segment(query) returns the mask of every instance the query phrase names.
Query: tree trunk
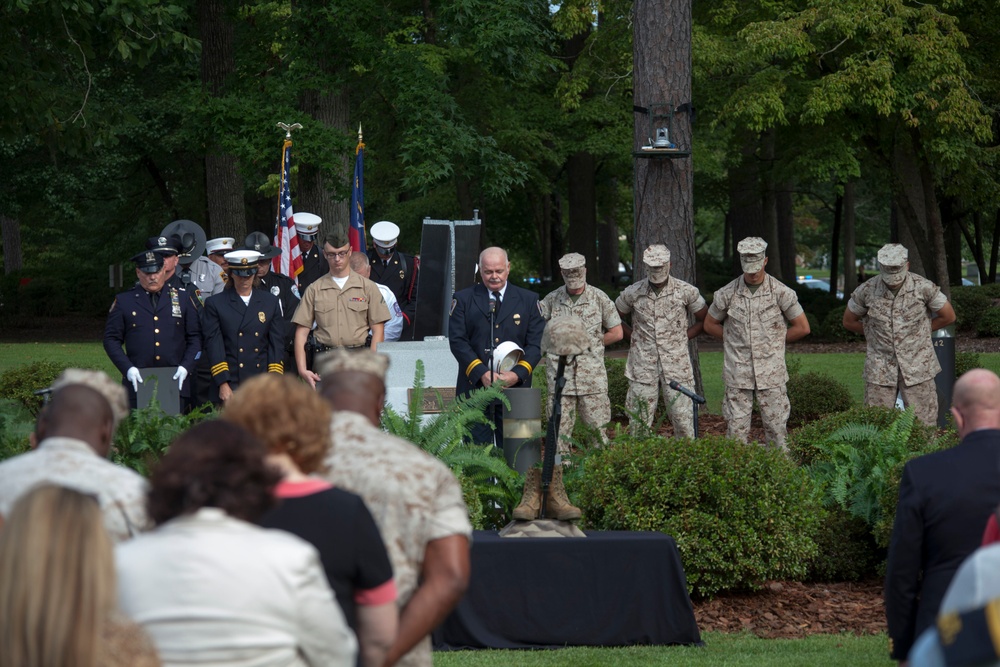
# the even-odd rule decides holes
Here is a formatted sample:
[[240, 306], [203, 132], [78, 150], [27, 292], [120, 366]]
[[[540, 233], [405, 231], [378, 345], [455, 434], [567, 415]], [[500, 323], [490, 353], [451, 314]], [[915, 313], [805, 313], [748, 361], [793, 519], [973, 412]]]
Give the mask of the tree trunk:
[[538, 232], [541, 266], [540, 277], [544, 284], [551, 284], [554, 280], [554, 274], [551, 259], [551, 221], [550, 214], [551, 202], [549, 194], [543, 194], [539, 198], [537, 203], [534, 207]]
[[[325, 174], [316, 166], [303, 162], [299, 164], [299, 182], [297, 210], [312, 212], [323, 219], [322, 234], [328, 234], [339, 230], [346, 236], [350, 221], [350, 201], [349, 178], [353, 171], [352, 156], [345, 153], [339, 159], [340, 177]], [[344, 90], [335, 92], [314, 90], [307, 90], [300, 96], [300, 109], [323, 125], [340, 131], [346, 135], [351, 134], [348, 93]]]
[[746, 237], [754, 236], [763, 237], [763, 215], [760, 191], [759, 165], [756, 158], [756, 138], [748, 133], [743, 138], [740, 164], [728, 170], [729, 208], [727, 215], [731, 236], [733, 275], [742, 273], [736, 245]]
[[789, 283], [795, 280], [797, 269], [797, 250], [794, 231], [793, 196], [792, 183], [784, 182], [777, 187], [776, 193], [777, 207], [776, 205], [778, 234], [781, 252], [780, 259], [782, 274]]
[[768, 273], [785, 282], [794, 281], [794, 275], [788, 276], [784, 275], [781, 262], [782, 249], [779, 243], [777, 215], [777, 199], [775, 189], [774, 169], [775, 159], [775, 134], [773, 129], [764, 132], [761, 136], [761, 160], [760, 171], [761, 181], [760, 185], [763, 237], [767, 244], [766, 255], [768, 259]]
[[589, 275], [597, 275], [597, 232], [596, 199], [596, 162], [593, 154], [583, 151], [579, 151], [570, 156], [567, 162], [569, 229], [569, 238], [568, 251], [579, 253], [585, 257]]
[[4, 268], [5, 276], [23, 269], [22, 250], [19, 219], [0, 214], [0, 233], [2, 233]]
[[[691, 101], [691, 3], [685, 0], [637, 0], [634, 5], [634, 61], [633, 80], [635, 105], [649, 110], [649, 114], [638, 112], [634, 115], [634, 146], [636, 151], [646, 144], [650, 134], [650, 120], [653, 128], [669, 126], [671, 140], [680, 150], [690, 150], [691, 142], [690, 116], [685, 111], [670, 115], [673, 109]], [[635, 242], [633, 261], [636, 278], [645, 277], [641, 259], [643, 251], [651, 244], [663, 243], [671, 250], [672, 275], [690, 282], [695, 281], [695, 265], [693, 227], [693, 170], [690, 155], [674, 158], [635, 159]]]
[[[857, 285], [856, 248], [856, 182], [849, 181], [844, 184], [843, 221], [843, 242], [844, 256], [843, 265], [844, 269], [843, 292], [846, 297], [852, 294]], [[837, 288], [837, 283], [831, 280], [832, 290], [835, 294]]]
[[841, 234], [841, 230], [843, 222], [844, 199], [843, 195], [838, 195], [835, 204], [834, 217], [831, 237], [830, 272], [831, 287], [834, 289], [839, 275], [839, 270], [840, 258], [839, 253]]
[[1000, 252], [1000, 209], [998, 209], [995, 216], [994, 228], [992, 236], [991, 255], [990, 264], [988, 274], [988, 282], [992, 283], [996, 282], [997, 275], [998, 255]]
[[944, 235], [940, 207], [937, 199], [935, 182], [925, 155], [920, 149], [919, 137], [913, 132], [913, 139], [915, 146], [915, 152], [919, 161], [921, 179], [925, 200], [926, 228], [931, 247], [931, 252], [929, 266], [932, 275], [926, 276], [938, 285], [946, 296], [950, 296], [950, 283], [948, 279], [947, 259], [945, 250]]
[[[206, 227], [210, 237], [231, 236], [240, 244], [247, 234], [243, 181], [238, 172], [238, 163], [235, 156], [223, 152], [218, 147], [209, 145], [204, 159], [207, 200]], [[200, 36], [202, 44], [201, 75], [204, 90], [213, 97], [221, 97], [225, 94], [226, 79], [235, 72], [233, 27], [225, 0], [204, 0], [198, 3]]]
[[[633, 7], [633, 76], [634, 106], [648, 108], [648, 114], [634, 113], [634, 149], [637, 153], [648, 139], [652, 129], [669, 125], [670, 139], [681, 151], [689, 151], [691, 146], [690, 112], [672, 112], [683, 105], [691, 109], [691, 2], [687, 0], [636, 0]], [[635, 181], [634, 200], [635, 220], [633, 260], [634, 279], [645, 277], [645, 270], [640, 257], [647, 246], [657, 243], [664, 243], [671, 250], [671, 274], [690, 283], [696, 283], [693, 214], [693, 169], [690, 155], [671, 158], [635, 159]], [[701, 377], [696, 340], [689, 344], [697, 392], [701, 390]]]
[[618, 274], [619, 254], [619, 235], [617, 221], [618, 209], [617, 211], [618, 178], [612, 178], [605, 189], [603, 205], [599, 206], [600, 214], [600, 222], [598, 228], [598, 280], [604, 284], [614, 284]]

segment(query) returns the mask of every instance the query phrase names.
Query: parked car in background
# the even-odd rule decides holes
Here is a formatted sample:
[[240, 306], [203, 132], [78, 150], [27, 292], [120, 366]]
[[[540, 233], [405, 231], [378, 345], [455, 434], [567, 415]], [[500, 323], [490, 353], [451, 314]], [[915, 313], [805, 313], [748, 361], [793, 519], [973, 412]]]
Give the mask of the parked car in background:
[[[824, 279], [814, 278], [811, 276], [799, 276], [797, 279], [797, 283], [802, 286], [812, 289], [816, 289], [829, 292], [832, 291], [830, 282]], [[838, 290], [836, 293], [837, 299], [843, 299], [844, 295], [843, 292]]]

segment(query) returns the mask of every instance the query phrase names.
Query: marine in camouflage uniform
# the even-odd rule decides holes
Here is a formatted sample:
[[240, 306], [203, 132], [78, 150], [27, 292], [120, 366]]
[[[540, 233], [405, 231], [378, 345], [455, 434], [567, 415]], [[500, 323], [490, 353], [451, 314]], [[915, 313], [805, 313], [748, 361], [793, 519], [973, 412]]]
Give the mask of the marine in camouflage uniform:
[[[585, 424], [599, 430], [603, 442], [608, 443], [604, 427], [611, 421], [611, 409], [604, 355], [605, 346], [621, 340], [623, 335], [620, 317], [611, 299], [602, 291], [586, 283], [585, 257], [577, 253], [570, 253], [560, 259], [559, 264], [565, 285], [546, 295], [539, 304], [544, 320], [571, 315], [578, 317], [584, 324], [592, 343], [589, 351], [569, 359], [564, 370], [565, 383], [562, 395], [562, 416], [558, 437], [558, 454], [562, 456], [570, 454], [569, 442], [578, 413]], [[548, 417], [552, 415], [558, 356], [550, 353], [546, 357], [546, 374], [548, 381]]]
[[935, 377], [942, 370], [933, 348], [931, 332], [955, 322], [955, 313], [947, 298], [933, 282], [910, 272], [906, 247], [898, 244], [886, 244], [878, 253], [880, 275], [869, 279], [854, 291], [845, 310], [843, 324], [848, 330], [864, 335], [868, 344], [864, 368], [865, 388], [865, 404], [892, 407], [899, 392], [906, 407], [913, 407], [917, 418], [931, 426], [937, 422], [938, 404]]
[[[648, 428], [652, 423], [659, 390], [661, 390], [676, 437], [694, 437], [692, 402], [688, 398], [668, 387], [671, 379], [690, 387], [694, 384], [693, 370], [687, 341], [701, 333], [703, 321], [708, 311], [705, 301], [695, 286], [669, 275], [671, 253], [664, 245], [651, 245], [642, 255], [648, 277], [630, 286], [620, 294], [615, 303], [621, 317], [632, 314], [631, 340], [625, 374], [630, 383], [627, 400], [631, 423], [637, 411], [643, 418]], [[689, 327], [689, 318], [693, 314], [696, 323]]]
[[716, 292], [705, 322], [705, 331], [724, 342], [723, 377], [725, 388], [722, 410], [728, 426], [728, 436], [748, 442], [752, 408], [755, 394], [760, 408], [766, 440], [785, 450], [786, 426], [790, 411], [786, 388], [788, 377], [785, 361], [785, 344], [804, 337], [810, 330], [807, 318], [793, 290], [765, 272], [767, 243], [758, 237], [747, 237], [737, 245], [743, 274]]
[[[336, 486], [361, 496], [375, 519], [391, 560], [401, 614], [400, 627], [411, 622], [407, 617], [407, 604], [424, 586], [428, 587], [419, 610], [432, 617], [440, 610], [448, 611], [458, 600], [441, 600], [450, 587], [428, 579], [428, 572], [440, 572], [449, 568], [426, 562], [449, 547], [455, 560], [463, 562], [468, 577], [468, 543], [472, 530], [459, 481], [441, 461], [407, 441], [386, 433], [373, 423], [381, 409], [388, 358], [365, 349], [358, 351], [335, 350], [317, 358], [317, 369], [323, 378], [322, 393], [335, 407], [331, 428], [335, 442], [326, 461], [329, 470], [324, 477]], [[432, 666], [431, 643], [429, 634], [394, 664], [409, 667], [428, 667]], [[367, 395], [372, 381], [381, 388], [381, 398]], [[390, 659], [398, 652], [393, 647], [390, 651]]]

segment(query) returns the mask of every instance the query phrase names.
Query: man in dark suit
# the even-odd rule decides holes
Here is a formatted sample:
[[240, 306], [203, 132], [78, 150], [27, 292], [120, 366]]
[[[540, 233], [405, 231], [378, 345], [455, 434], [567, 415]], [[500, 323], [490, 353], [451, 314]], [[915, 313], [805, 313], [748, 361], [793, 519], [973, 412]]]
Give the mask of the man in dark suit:
[[955, 384], [951, 411], [961, 440], [959, 446], [916, 458], [906, 463], [900, 484], [898, 505], [887, 559], [885, 601], [891, 657], [904, 664], [915, 638], [934, 623], [942, 597], [961, 562], [978, 547], [987, 521], [1000, 502], [1000, 377], [989, 371], [978, 369], [965, 373]]
[[[480, 253], [479, 268], [483, 282], [457, 292], [453, 298], [448, 326], [450, 347], [459, 367], [455, 394], [465, 396], [478, 387], [500, 383], [505, 387], [530, 387], [532, 371], [541, 359], [541, 339], [545, 324], [536, 293], [508, 283], [510, 265], [505, 250], [491, 246]], [[492, 351], [506, 341], [514, 342], [523, 352], [523, 358], [509, 370], [492, 368]], [[497, 403], [486, 414], [495, 424], [495, 445], [502, 446], [502, 405]], [[473, 440], [481, 443], [494, 442], [493, 432], [487, 425], [478, 425], [472, 429]]]
[[207, 357], [216, 391], [212, 402], [225, 403], [240, 383], [255, 375], [267, 372], [282, 373], [287, 335], [285, 322], [281, 319], [279, 298], [260, 287], [257, 269], [261, 254], [253, 250], [241, 250], [225, 254], [229, 277], [224, 291], [206, 300], [203, 318], [203, 330]]
[[139, 368], [177, 366], [173, 379], [178, 381], [181, 399], [189, 399], [191, 383], [185, 381], [193, 369], [196, 357], [201, 349], [201, 330], [195, 296], [186, 289], [166, 286], [163, 255], [149, 249], [130, 258], [136, 265], [137, 284], [132, 288], [118, 294], [108, 313], [104, 338], [104, 347], [110, 359], [123, 375], [123, 384], [129, 392], [131, 408], [136, 408], [138, 385], [143, 382]]
[[418, 258], [399, 251], [397, 245], [400, 229], [396, 224], [389, 221], [381, 221], [374, 224], [370, 230], [373, 246], [367, 254], [370, 266], [370, 278], [373, 282], [386, 286], [393, 292], [403, 317], [403, 329], [399, 340], [412, 340], [417, 297], [416, 291], [419, 266]]

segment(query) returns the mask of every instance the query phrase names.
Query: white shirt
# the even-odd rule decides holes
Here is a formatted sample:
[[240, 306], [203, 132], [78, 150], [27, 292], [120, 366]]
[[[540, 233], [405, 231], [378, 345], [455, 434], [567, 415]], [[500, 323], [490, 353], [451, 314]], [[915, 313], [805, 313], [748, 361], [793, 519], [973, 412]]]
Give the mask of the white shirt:
[[391, 318], [384, 326], [384, 341], [397, 341], [400, 337], [404, 322], [404, 319], [396, 298], [391, 289], [384, 285], [375, 283], [383, 297], [390, 314]]

